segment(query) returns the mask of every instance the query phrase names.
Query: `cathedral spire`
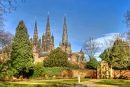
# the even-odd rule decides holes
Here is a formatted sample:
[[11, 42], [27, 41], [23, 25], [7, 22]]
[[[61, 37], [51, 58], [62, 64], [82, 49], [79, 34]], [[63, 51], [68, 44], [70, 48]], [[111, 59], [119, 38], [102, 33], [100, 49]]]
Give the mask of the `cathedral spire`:
[[65, 15], [64, 20], [63, 32], [62, 39], [62, 44], [68, 44], [68, 39], [67, 26], [66, 21], [66, 17]]
[[71, 45], [72, 44], [68, 43], [68, 38], [67, 27], [66, 20], [66, 16], [65, 14], [64, 19], [63, 31], [62, 38], [62, 43], [60, 44], [60, 48], [65, 52], [68, 54], [71, 54]]
[[35, 21], [34, 30], [33, 41], [33, 45], [37, 45], [38, 43], [38, 35], [37, 26], [37, 22], [35, 17]]
[[37, 33], [38, 35], [37, 30], [37, 21], [35, 16], [35, 22], [34, 33]]
[[47, 21], [46, 28], [46, 35], [50, 35], [50, 28], [49, 15], [49, 11], [48, 13]]

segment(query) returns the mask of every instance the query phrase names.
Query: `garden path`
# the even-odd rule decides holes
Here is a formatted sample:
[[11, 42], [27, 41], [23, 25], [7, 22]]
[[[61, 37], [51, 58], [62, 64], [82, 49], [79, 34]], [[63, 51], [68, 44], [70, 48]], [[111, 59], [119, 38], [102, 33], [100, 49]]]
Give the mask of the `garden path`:
[[88, 86], [89, 87], [117, 87], [119, 86], [111, 85], [106, 85], [96, 84], [96, 82], [98, 82], [104, 79], [90, 79], [90, 80], [82, 82], [80, 83], [83, 84], [84, 84]]

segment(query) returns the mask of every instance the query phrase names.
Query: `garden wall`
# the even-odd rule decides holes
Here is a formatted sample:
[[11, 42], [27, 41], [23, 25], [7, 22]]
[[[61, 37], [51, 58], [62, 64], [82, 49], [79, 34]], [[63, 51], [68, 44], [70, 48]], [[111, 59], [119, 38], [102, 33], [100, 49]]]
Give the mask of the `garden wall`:
[[86, 69], [84, 70], [72, 70], [72, 78], [78, 77], [79, 73], [80, 75], [80, 77], [83, 78], [96, 78], [97, 77], [96, 72], [96, 70]]
[[[87, 69], [83, 70], [72, 70], [72, 78], [78, 77], [78, 74], [80, 74], [80, 77], [83, 78], [97, 78], [97, 70]], [[130, 78], [130, 70], [120, 70], [122, 71], [118, 70], [113, 70], [113, 78], [119, 78], [121, 76], [128, 76], [126, 77]]]
[[121, 76], [128, 76], [126, 77], [130, 78], [130, 70], [113, 70], [113, 77], [115, 78], [119, 78]]

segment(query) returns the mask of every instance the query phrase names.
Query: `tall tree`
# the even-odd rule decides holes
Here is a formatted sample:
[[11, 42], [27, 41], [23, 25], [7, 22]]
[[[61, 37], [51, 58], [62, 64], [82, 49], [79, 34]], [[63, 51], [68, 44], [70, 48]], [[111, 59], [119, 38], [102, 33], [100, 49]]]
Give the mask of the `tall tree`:
[[117, 39], [114, 43], [113, 48], [112, 46], [110, 57], [111, 55], [112, 66], [115, 68], [121, 69], [126, 68], [129, 66], [130, 61], [128, 60], [130, 60], [129, 53], [130, 49], [129, 44], [121, 39]]
[[16, 32], [13, 43], [12, 44], [11, 59], [10, 57], [11, 63], [11, 67], [12, 67], [18, 71], [20, 75], [22, 75], [24, 71], [25, 72], [28, 72], [29, 70], [32, 66], [34, 58], [33, 57], [31, 42], [30, 43], [28, 32], [26, 26], [24, 24], [23, 20], [21, 20], [18, 25], [16, 29]]
[[111, 48], [106, 48], [103, 53], [102, 53], [98, 56], [103, 60], [107, 61], [110, 66], [111, 64], [111, 59], [110, 61], [111, 57], [110, 59], [111, 55], [110, 57], [111, 52]]
[[3, 31], [5, 30], [0, 30], [0, 48], [2, 48], [2, 52], [7, 56], [8, 59], [10, 56], [11, 46], [13, 39], [13, 35], [9, 32]]
[[111, 37], [113, 38], [104, 38], [104, 43], [102, 43], [103, 48], [105, 48], [104, 52], [99, 55], [99, 56], [101, 59], [107, 61], [110, 65], [111, 63], [110, 58], [111, 48], [113, 47], [114, 41], [118, 38], [119, 38], [120, 35], [118, 34], [116, 34]]
[[51, 51], [47, 58], [43, 61], [44, 66], [47, 67], [65, 67], [69, 65], [68, 60], [68, 54], [60, 49], [61, 48], [56, 48], [55, 50]]
[[[116, 69], [121, 69], [119, 70], [123, 69], [127, 69], [130, 64], [129, 65], [130, 61], [130, 55], [129, 57], [130, 48], [128, 43], [119, 38], [117, 39], [116, 39], [111, 49], [110, 47], [109, 49], [108, 48], [105, 50], [104, 51], [100, 56], [102, 60], [104, 60], [108, 61], [111, 66], [112, 64], [112, 67]], [[107, 50], [109, 50], [109, 55], [110, 54], [108, 58], [108, 52], [107, 54], [108, 51]]]
[[85, 43], [83, 46], [83, 48], [85, 52], [89, 57], [90, 59], [93, 58], [94, 58], [95, 53], [98, 51], [99, 47], [99, 43], [97, 42], [95, 42], [97, 41], [92, 38], [89, 38]]

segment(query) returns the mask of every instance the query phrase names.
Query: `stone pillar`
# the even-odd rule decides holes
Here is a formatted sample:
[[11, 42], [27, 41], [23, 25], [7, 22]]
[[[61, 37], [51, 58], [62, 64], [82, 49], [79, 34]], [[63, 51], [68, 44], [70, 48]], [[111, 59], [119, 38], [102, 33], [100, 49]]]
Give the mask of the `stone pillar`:
[[110, 78], [112, 78], [113, 77], [112, 72], [112, 64], [110, 67]]

